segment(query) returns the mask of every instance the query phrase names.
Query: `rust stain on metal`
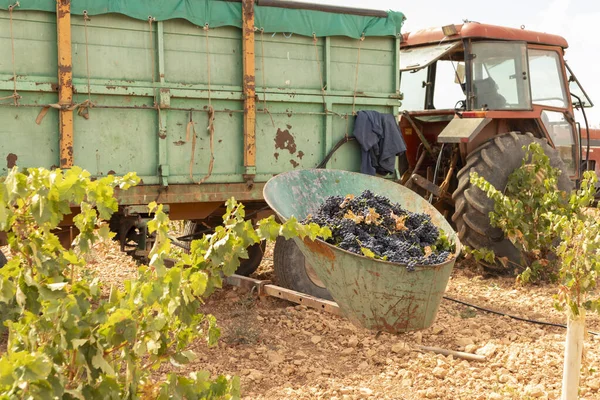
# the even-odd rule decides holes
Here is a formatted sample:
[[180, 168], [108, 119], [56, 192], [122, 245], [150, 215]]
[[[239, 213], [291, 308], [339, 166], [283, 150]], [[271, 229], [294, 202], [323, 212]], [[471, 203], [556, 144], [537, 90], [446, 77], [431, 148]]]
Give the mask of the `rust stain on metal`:
[[329, 260], [335, 260], [336, 258], [334, 253], [325, 243], [318, 241], [312, 241], [309, 237], [305, 237], [303, 241], [308, 248], [310, 250], [323, 256]]
[[253, 2], [247, 1], [243, 1], [242, 4], [242, 9], [243, 15], [245, 19], [254, 19], [254, 13]]
[[15, 165], [16, 167], [16, 162], [18, 158], [16, 154], [12, 153], [9, 153], [6, 158], [7, 162], [7, 167], [8, 169], [12, 169]]
[[[414, 304], [414, 297], [410, 296], [408, 298], [405, 296], [400, 296], [395, 304], [391, 306], [385, 314], [376, 319], [377, 323], [373, 329], [386, 331], [391, 333], [403, 331], [407, 330], [410, 326], [411, 321], [417, 320], [417, 312], [419, 308], [419, 304]], [[400, 309], [395, 306], [408, 300], [409, 301], [408, 305]], [[396, 317], [395, 321], [391, 321], [391, 317]]]
[[282, 130], [278, 128], [274, 141], [275, 141], [275, 149], [284, 149], [288, 150], [293, 155], [296, 151], [296, 147], [295, 140], [288, 130]]
[[297, 155], [298, 158], [301, 159], [302, 159], [304, 155], [303, 151], [299, 151]]
[[255, 81], [255, 77], [253, 74], [249, 74], [244, 76], [244, 83], [246, 88], [251, 90], [255, 90], [255, 85], [256, 85]]
[[274, 154], [275, 159], [278, 160], [279, 154], [280, 153], [276, 152]]
[[290, 130], [292, 129], [292, 126], [290, 124], [286, 124], [287, 129]]
[[106, 89], [111, 90], [116, 90], [116, 86], [111, 85], [107, 85], [106, 88]]
[[182, 140], [178, 140], [180, 141], [176, 141], [172, 143], [176, 146], [181, 146], [185, 144], [186, 144], [186, 142]]
[[58, 68], [59, 73], [63, 74], [67, 74], [72, 72], [72, 65], [59, 65]]
[[380, 275], [380, 273], [368, 270], [366, 271], [373, 276], [379, 277]]
[[109, 170], [107, 174], [108, 175], [116, 175], [116, 172], [113, 170]]
[[292, 159], [291, 158], [290, 162], [294, 168], [298, 167], [299, 165], [299, 163]]
[[161, 132], [160, 130], [158, 134], [158, 135], [160, 139], [166, 139], [167, 136], [166, 131]]

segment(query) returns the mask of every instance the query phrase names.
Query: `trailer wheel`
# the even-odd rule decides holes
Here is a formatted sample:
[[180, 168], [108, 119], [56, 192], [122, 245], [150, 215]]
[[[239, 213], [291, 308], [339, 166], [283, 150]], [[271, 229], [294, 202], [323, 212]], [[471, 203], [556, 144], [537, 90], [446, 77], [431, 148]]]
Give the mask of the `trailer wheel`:
[[[266, 247], [266, 240], [251, 246], [247, 249], [249, 258], [240, 260], [240, 265], [236, 271], [236, 274], [244, 276], [249, 276], [257, 270], [262, 260]], [[190, 235], [200, 230], [203, 226], [193, 221], [186, 221], [183, 232], [183, 236]], [[189, 247], [187, 247], [186, 251], [189, 252]], [[190, 242], [186, 242], [188, 246]]]
[[0, 249], [0, 268], [4, 267], [7, 263], [8, 261], [6, 257]]
[[282, 237], [277, 237], [274, 250], [274, 269], [278, 284], [289, 289], [323, 299], [332, 300], [331, 295], [317, 276], [313, 269], [307, 261], [297, 245], [292, 239], [288, 240]]
[[[558, 179], [558, 189], [565, 191], [573, 189], [573, 184], [568, 175], [564, 163], [560, 157], [558, 151], [550, 146], [546, 141], [535, 137], [530, 133], [522, 134], [512, 132], [494, 138], [476, 149], [467, 157], [465, 166], [458, 172], [458, 186], [452, 196], [455, 202], [455, 212], [451, 220], [456, 224], [459, 237], [462, 243], [476, 249], [485, 247], [494, 251], [497, 256], [506, 257], [512, 262], [520, 264], [520, 252], [504, 235], [500, 228], [495, 228], [490, 225], [489, 215], [494, 209], [494, 202], [487, 197], [485, 193], [478, 188], [471, 185], [470, 180], [470, 172], [476, 172], [497, 188], [505, 190], [509, 176], [513, 171], [520, 167], [526, 152], [523, 147], [535, 142], [541, 145], [552, 166], [563, 171]], [[510, 272], [499, 266], [493, 266], [492, 270], [499, 272]]]

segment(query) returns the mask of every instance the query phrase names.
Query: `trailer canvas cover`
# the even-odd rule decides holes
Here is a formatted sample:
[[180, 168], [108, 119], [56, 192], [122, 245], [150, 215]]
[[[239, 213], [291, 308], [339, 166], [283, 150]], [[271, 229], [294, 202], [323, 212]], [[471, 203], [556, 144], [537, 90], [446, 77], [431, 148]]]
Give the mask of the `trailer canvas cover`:
[[[293, 33], [305, 36], [345, 36], [356, 39], [365, 36], [399, 36], [404, 19], [403, 13], [388, 11], [387, 18], [342, 14], [319, 11], [255, 6], [255, 23], [256, 27], [270, 33], [279, 32]], [[79, 0], [72, 3], [71, 14], [82, 15], [85, 10], [89, 16], [114, 13], [123, 14], [135, 19], [147, 20], [150, 15], [156, 21], [176, 19], [184, 19], [196, 25], [203, 26], [207, 25], [213, 28], [228, 26], [242, 28], [241, 3], [215, 0], [185, 0], [181, 1], [165, 0]], [[56, 12], [56, 0], [28, 0], [21, 3], [17, 10]], [[14, 2], [10, 0], [1, 5], [0, 9], [6, 10]]]

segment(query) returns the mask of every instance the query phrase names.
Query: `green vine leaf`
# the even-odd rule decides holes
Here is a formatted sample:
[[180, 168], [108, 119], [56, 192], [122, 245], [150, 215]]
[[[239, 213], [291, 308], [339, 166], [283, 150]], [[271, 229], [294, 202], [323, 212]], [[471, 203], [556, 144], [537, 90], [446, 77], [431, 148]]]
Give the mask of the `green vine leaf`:
[[[150, 203], [148, 209], [152, 219], [147, 223], [148, 231], [154, 235], [148, 266], [140, 266], [136, 277], [109, 288], [108, 296], [102, 295], [101, 280], [85, 263], [95, 244], [116, 237], [107, 221], [119, 208], [114, 189], [126, 190], [140, 182], [135, 174], [94, 179], [87, 171], [74, 167], [68, 170], [29, 169], [21, 173], [14, 167], [0, 183], [0, 229], [7, 233], [12, 258], [0, 271], [0, 303], [3, 319], [11, 337], [7, 352], [0, 357], [0, 397], [106, 399], [139, 398], [240, 399], [240, 383], [237, 377], [211, 376], [206, 372], [198, 371], [186, 376], [171, 374], [162, 381], [152, 381], [150, 373], [166, 363], [185, 365], [196, 357], [189, 345], [202, 338], [208, 346], [216, 346], [221, 333], [214, 316], [200, 314], [199, 310], [207, 297], [223, 285], [223, 278], [236, 272], [241, 259], [249, 257], [247, 248], [263, 240], [274, 240], [281, 235], [287, 238], [328, 238], [332, 232], [315, 224], [302, 225], [293, 217], [281, 225], [271, 216], [255, 223], [247, 220], [244, 206], [232, 198], [227, 201], [222, 225], [190, 244], [190, 254], [172, 252], [169, 236], [169, 218], [161, 204]], [[64, 249], [54, 230], [73, 211], [73, 221], [79, 232], [69, 250]], [[174, 259], [175, 266], [166, 269], [166, 258]]]
[[[567, 310], [573, 315], [578, 315], [581, 306], [598, 312], [598, 300], [593, 294], [596, 289], [600, 267], [600, 210], [590, 207], [594, 200], [598, 178], [593, 171], [586, 171], [578, 189], [568, 193], [557, 190], [557, 184], [561, 171], [551, 166], [550, 161], [539, 144], [533, 143], [526, 148], [526, 155], [521, 167], [510, 176], [504, 194], [476, 174], [472, 174], [470, 178], [471, 183], [485, 192], [490, 199], [494, 200], [494, 211], [489, 215], [492, 226], [501, 228], [505, 235], [523, 252], [526, 262], [518, 278], [521, 283], [528, 283], [543, 279], [558, 282], [560, 290], [554, 305], [561, 310]], [[488, 255], [474, 253], [477, 259], [489, 262]]]

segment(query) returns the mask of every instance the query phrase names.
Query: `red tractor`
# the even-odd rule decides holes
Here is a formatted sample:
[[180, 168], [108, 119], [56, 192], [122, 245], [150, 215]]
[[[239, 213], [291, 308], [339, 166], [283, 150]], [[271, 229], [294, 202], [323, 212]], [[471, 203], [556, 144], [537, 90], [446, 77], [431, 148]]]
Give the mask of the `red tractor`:
[[[589, 129], [589, 141], [588, 138], [587, 132], [583, 132], [581, 136], [583, 160], [583, 165], [584, 163], [587, 169], [595, 171], [598, 176], [600, 176], [600, 129]], [[589, 143], [589, 151], [588, 148], [588, 141]], [[586, 163], [589, 161], [589, 164]]]
[[582, 149], [582, 138], [586, 138], [588, 130], [575, 122], [574, 109], [582, 110], [593, 105], [564, 59], [567, 41], [556, 35], [470, 22], [459, 25], [452, 25], [404, 34], [400, 54], [401, 76], [401, 91], [404, 95], [400, 124], [408, 149], [402, 163], [403, 183], [421, 192], [453, 221], [462, 243], [473, 248], [486, 247], [518, 263], [518, 252], [500, 229], [491, 227], [488, 216], [494, 205], [483, 192], [469, 183], [470, 172], [476, 172], [500, 189], [505, 187], [510, 174], [521, 165], [524, 154], [523, 146], [536, 142], [542, 145], [552, 164], [562, 170], [559, 185], [560, 189], [569, 189], [578, 181], [587, 165], [587, 146]]

